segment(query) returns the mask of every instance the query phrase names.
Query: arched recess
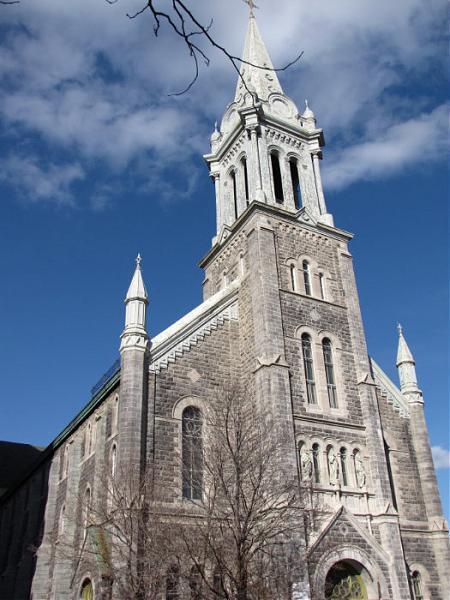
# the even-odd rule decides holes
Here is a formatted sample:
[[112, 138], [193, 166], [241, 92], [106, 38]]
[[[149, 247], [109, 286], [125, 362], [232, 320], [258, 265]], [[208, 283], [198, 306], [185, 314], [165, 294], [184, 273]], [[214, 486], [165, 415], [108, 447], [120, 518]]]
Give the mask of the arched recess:
[[[326, 600], [339, 600], [344, 598], [348, 600], [378, 600], [382, 598], [390, 598], [386, 581], [379, 563], [368, 556], [363, 550], [354, 546], [342, 546], [324, 555], [317, 566], [314, 578], [314, 597]], [[340, 589], [351, 589], [351, 583], [354, 582], [355, 594], [357, 593], [357, 584], [359, 580], [360, 587], [365, 595], [339, 595]], [[345, 581], [348, 577], [352, 578], [345, 587]], [[341, 588], [339, 588], [340, 582], [344, 582]], [[335, 589], [335, 596], [331, 595]]]
[[85, 576], [82, 581], [80, 587], [79, 596], [80, 600], [95, 600], [95, 591], [93, 581], [90, 576]]
[[421, 563], [412, 563], [408, 565], [409, 576], [411, 589], [413, 596], [412, 596], [414, 600], [431, 600], [430, 589], [430, 585], [431, 581], [430, 576], [426, 568]]

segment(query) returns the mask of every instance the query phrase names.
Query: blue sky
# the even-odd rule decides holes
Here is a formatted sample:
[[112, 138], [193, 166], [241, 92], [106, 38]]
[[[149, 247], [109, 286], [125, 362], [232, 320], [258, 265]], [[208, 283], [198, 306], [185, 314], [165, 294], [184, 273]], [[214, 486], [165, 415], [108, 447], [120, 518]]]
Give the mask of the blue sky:
[[[2, 367], [0, 439], [46, 445], [89, 399], [89, 389], [117, 357], [124, 313], [123, 300], [138, 250], [143, 256], [143, 270], [150, 297], [148, 328], [155, 335], [201, 301], [201, 273], [196, 263], [208, 251], [214, 231], [214, 192], [201, 154], [207, 152], [210, 132], [234, 94], [235, 76], [229, 64], [213, 51], [211, 66], [202, 69], [199, 80], [188, 96], [168, 97], [187, 83], [192, 66], [180, 43], [165, 31], [155, 40], [148, 14], [130, 22], [124, 14], [141, 4], [136, 0], [121, 0], [113, 6], [97, 1], [22, 0], [18, 5], [0, 8], [0, 186], [2, 217], [0, 226], [1, 326], [0, 358]], [[396, 323], [400, 319], [416, 359], [420, 385], [424, 393], [431, 441], [436, 450], [439, 479], [448, 515], [448, 181], [445, 162], [447, 134], [446, 41], [446, 2], [414, 0], [367, 2], [325, 0], [313, 3], [279, 0], [276, 11], [268, 0], [261, 0], [257, 19], [275, 65], [282, 65], [303, 49], [302, 61], [279, 77], [285, 91], [301, 106], [307, 96], [327, 139], [322, 168], [327, 202], [338, 226], [356, 233], [352, 247], [370, 353], [395, 381]], [[192, 3], [205, 22], [214, 17], [214, 34], [236, 54], [241, 52], [246, 25], [246, 8], [240, 0]]]

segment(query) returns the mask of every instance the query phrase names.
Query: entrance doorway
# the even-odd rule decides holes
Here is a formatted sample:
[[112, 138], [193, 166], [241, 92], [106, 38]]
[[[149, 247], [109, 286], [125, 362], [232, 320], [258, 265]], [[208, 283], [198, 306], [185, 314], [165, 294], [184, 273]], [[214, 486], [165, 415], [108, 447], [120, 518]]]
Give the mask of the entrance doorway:
[[340, 561], [333, 566], [328, 573], [325, 584], [325, 596], [326, 600], [368, 600], [367, 590], [363, 575], [364, 568], [358, 562], [351, 560], [346, 561]]

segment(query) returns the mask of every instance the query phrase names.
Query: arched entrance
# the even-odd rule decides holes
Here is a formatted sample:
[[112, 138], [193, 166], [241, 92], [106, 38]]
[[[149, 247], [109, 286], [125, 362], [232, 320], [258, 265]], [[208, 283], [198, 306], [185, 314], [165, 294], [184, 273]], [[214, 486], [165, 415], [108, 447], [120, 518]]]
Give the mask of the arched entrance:
[[91, 580], [87, 579], [85, 579], [82, 585], [81, 590], [80, 596], [81, 600], [94, 600], [94, 593], [92, 584]]
[[367, 578], [365, 570], [361, 564], [353, 560], [344, 560], [334, 564], [328, 572], [325, 582], [325, 600], [368, 600], [369, 597], [367, 591], [366, 582]]

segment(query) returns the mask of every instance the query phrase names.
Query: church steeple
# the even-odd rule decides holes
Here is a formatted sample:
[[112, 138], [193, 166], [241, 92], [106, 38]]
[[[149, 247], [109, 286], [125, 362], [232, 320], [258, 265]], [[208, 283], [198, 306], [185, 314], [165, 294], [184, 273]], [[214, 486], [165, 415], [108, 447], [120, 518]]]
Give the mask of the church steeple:
[[211, 138], [211, 152], [204, 156], [215, 184], [217, 220], [217, 235], [213, 240], [213, 244], [227, 236], [233, 225], [253, 202], [264, 203], [295, 214], [313, 224], [322, 223], [333, 226], [332, 216], [327, 212], [320, 174], [321, 149], [324, 144], [323, 131], [317, 127], [315, 115], [309, 107], [301, 115], [296, 105], [283, 91], [253, 14], [251, 10], [234, 101], [227, 108], [218, 129], [216, 126]]
[[269, 55], [260, 33], [254, 14], [251, 11], [248, 25], [242, 57], [242, 62], [240, 70], [240, 76], [237, 83], [234, 102], [239, 103], [243, 94], [247, 92], [243, 82], [251, 92], [255, 92], [258, 98], [267, 100], [270, 94], [275, 92], [283, 95], [283, 92]]

